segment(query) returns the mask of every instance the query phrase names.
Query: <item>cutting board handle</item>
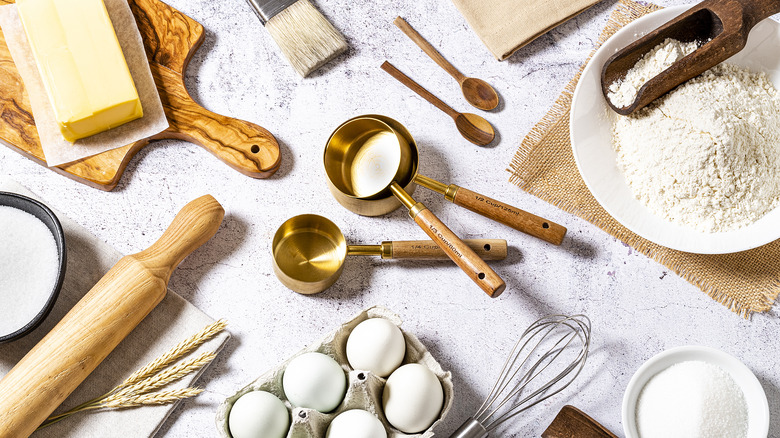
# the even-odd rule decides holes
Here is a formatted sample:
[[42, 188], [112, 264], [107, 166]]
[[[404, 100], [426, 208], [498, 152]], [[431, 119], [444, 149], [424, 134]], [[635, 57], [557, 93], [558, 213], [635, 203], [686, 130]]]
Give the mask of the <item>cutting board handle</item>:
[[105, 358], [164, 298], [170, 273], [183, 258], [211, 237], [217, 230], [224, 214], [223, 209], [212, 196], [203, 196], [186, 205], [160, 239], [147, 250], [121, 258], [37, 345], [33, 347], [0, 381], [0, 438], [27, 437], [68, 397]]
[[[177, 131], [170, 136], [191, 142], [204, 148], [234, 169], [248, 176], [255, 178], [264, 178], [270, 176], [278, 169], [280, 162], [280, 149], [271, 133], [263, 128], [253, 123], [217, 114], [207, 110], [194, 103], [186, 108], [177, 110]], [[181, 119], [183, 115], [187, 115], [185, 119]]]

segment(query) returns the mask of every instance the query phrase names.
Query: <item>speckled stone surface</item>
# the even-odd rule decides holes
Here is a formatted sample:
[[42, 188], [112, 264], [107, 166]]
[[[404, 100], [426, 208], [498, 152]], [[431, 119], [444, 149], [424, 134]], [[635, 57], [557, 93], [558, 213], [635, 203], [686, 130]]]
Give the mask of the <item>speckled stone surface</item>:
[[[0, 172], [17, 180], [123, 253], [134, 253], [153, 243], [184, 203], [209, 192], [225, 206], [227, 215], [218, 235], [182, 263], [171, 279], [171, 287], [212, 317], [229, 319], [232, 340], [200, 381], [207, 392], [179, 406], [160, 435], [175, 437], [214, 437], [214, 410], [224, 398], [364, 308], [380, 303], [402, 316], [405, 330], [415, 333], [454, 377], [456, 399], [452, 412], [437, 432], [446, 437], [481, 404], [514, 340], [529, 323], [545, 313], [586, 313], [593, 321], [593, 346], [588, 365], [573, 388], [518, 417], [497, 436], [538, 437], [565, 403], [576, 405], [621, 436], [620, 406], [623, 390], [634, 371], [652, 355], [677, 345], [696, 344], [719, 348], [740, 358], [755, 372], [768, 395], [773, 422], [769, 436], [780, 437], [780, 377], [777, 309], [745, 321], [689, 284], [587, 222], [539, 201], [509, 183], [506, 168], [521, 140], [545, 112], [590, 51], [615, 2], [606, 1], [547, 34], [501, 63], [493, 59], [448, 0], [386, 1], [318, 0], [317, 5], [349, 39], [350, 51], [303, 81], [286, 64], [245, 1], [170, 0], [170, 4], [205, 25], [207, 38], [185, 74], [191, 95], [210, 110], [255, 122], [274, 133], [282, 146], [283, 163], [277, 174], [268, 180], [254, 180], [235, 172], [203, 150], [186, 142], [164, 141], [145, 148], [128, 167], [118, 187], [108, 194], [66, 179], [5, 148], [0, 148]], [[507, 238], [511, 246], [508, 260], [492, 264], [509, 286], [503, 296], [492, 301], [451, 264], [350, 258], [338, 283], [322, 294], [304, 297], [287, 290], [277, 281], [271, 269], [270, 242], [275, 229], [286, 219], [300, 213], [321, 213], [339, 225], [350, 242], [377, 243], [382, 240], [425, 238], [401, 209], [382, 218], [359, 217], [343, 209], [327, 192], [320, 156], [329, 133], [345, 119], [364, 113], [382, 113], [403, 122], [418, 140], [423, 174], [470, 188], [526, 209], [568, 227], [569, 234], [562, 247], [555, 247], [444, 202], [439, 196], [420, 189], [417, 196], [463, 237]], [[479, 148], [462, 139], [449, 118], [390, 78], [379, 66], [386, 58], [458, 110], [474, 112], [461, 96], [457, 84], [391, 24], [401, 14], [464, 73], [486, 79], [500, 92], [503, 101], [498, 111], [483, 115], [496, 127], [501, 140], [492, 148]]]

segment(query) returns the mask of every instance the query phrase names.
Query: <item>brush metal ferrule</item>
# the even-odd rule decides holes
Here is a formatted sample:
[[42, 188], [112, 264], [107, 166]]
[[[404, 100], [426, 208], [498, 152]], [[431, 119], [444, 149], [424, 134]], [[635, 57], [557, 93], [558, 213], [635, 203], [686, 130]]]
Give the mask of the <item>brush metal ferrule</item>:
[[271, 19], [279, 13], [297, 1], [298, 0], [246, 0], [252, 7], [255, 12], [260, 19], [263, 25], [264, 25]]
[[471, 417], [449, 437], [451, 438], [484, 438], [488, 436], [488, 432], [482, 424], [472, 417]]

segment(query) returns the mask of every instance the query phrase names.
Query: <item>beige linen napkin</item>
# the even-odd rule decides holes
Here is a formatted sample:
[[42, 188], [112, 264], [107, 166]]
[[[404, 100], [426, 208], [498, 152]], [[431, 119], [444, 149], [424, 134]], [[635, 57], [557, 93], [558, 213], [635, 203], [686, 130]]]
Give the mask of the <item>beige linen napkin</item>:
[[452, 0], [455, 5], [475, 32], [490, 51], [500, 61], [505, 60], [517, 50], [551, 29], [568, 20], [599, 1], [600, 0]]

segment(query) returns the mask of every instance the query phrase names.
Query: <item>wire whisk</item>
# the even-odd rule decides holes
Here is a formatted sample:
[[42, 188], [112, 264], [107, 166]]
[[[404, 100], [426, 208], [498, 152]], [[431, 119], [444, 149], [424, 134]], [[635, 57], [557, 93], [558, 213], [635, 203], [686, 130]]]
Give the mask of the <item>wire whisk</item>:
[[501, 425], [519, 414], [564, 390], [576, 379], [585, 364], [590, 346], [591, 325], [588, 316], [579, 314], [574, 316], [558, 315], [546, 316], [532, 323], [524, 332], [513, 348], [507, 359], [493, 388], [482, 405], [450, 438], [484, 438]]

